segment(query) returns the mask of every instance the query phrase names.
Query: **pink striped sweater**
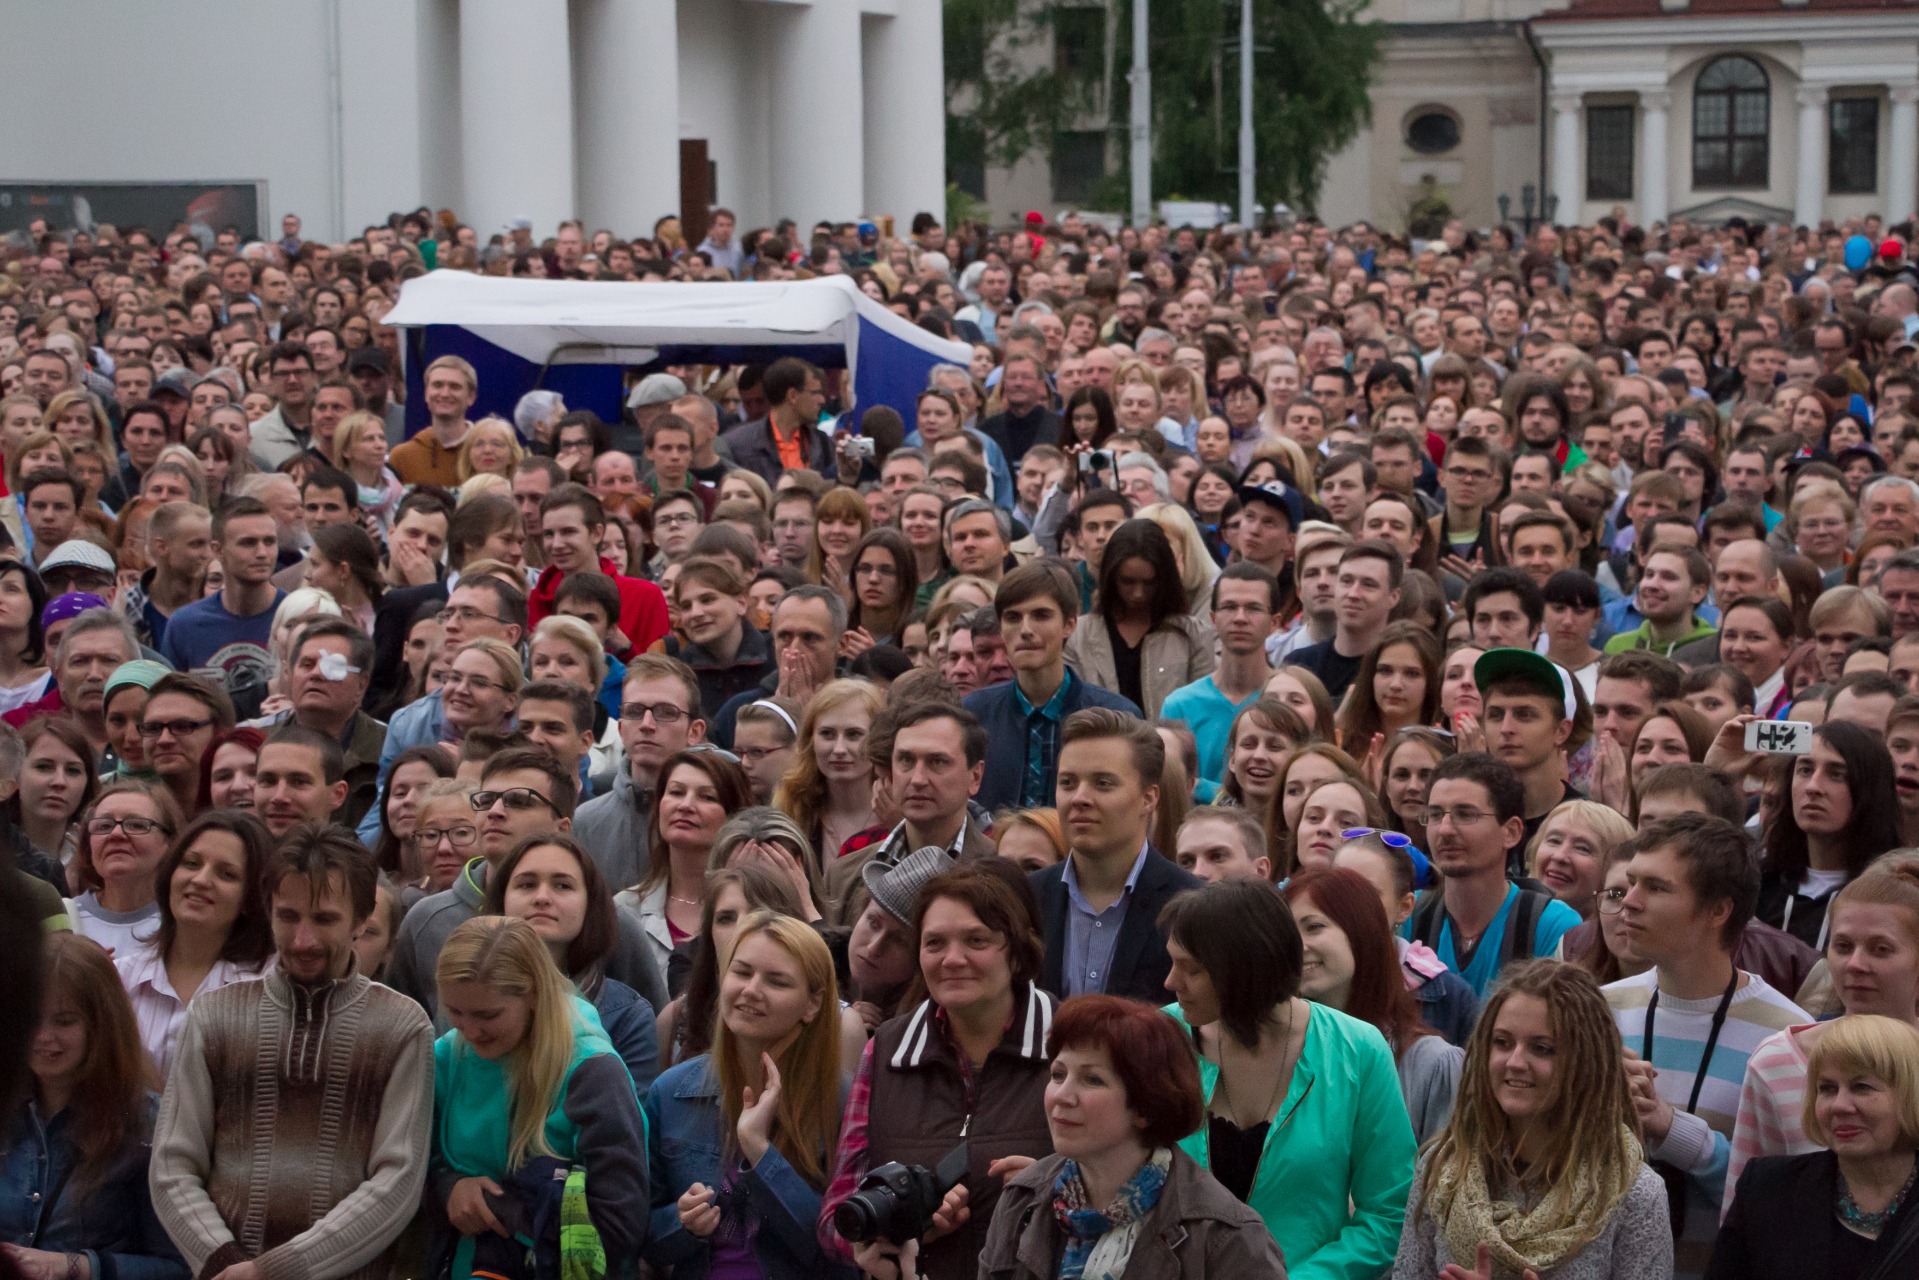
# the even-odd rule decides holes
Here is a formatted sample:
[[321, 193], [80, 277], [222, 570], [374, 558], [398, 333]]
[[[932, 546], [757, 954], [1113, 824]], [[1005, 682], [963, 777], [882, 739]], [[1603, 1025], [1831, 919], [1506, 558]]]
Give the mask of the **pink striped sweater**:
[[1825, 1023], [1811, 1023], [1790, 1027], [1765, 1039], [1749, 1058], [1742, 1084], [1725, 1185], [1722, 1220], [1732, 1205], [1738, 1179], [1747, 1162], [1762, 1156], [1809, 1154], [1824, 1148], [1805, 1134], [1801, 1122], [1810, 1049], [1824, 1029]]

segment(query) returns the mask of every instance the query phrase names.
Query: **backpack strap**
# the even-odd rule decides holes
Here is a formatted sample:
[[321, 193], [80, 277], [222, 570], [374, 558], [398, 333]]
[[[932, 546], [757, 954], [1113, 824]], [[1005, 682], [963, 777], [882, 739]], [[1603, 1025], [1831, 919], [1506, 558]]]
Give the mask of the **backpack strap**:
[[1444, 919], [1442, 890], [1435, 888], [1427, 891], [1421, 896], [1411, 919], [1411, 938], [1431, 948], [1436, 949]]
[[1509, 917], [1507, 927], [1501, 941], [1499, 955], [1499, 967], [1501, 971], [1516, 959], [1531, 959], [1533, 955], [1533, 942], [1538, 922], [1549, 898], [1531, 889], [1521, 888]]

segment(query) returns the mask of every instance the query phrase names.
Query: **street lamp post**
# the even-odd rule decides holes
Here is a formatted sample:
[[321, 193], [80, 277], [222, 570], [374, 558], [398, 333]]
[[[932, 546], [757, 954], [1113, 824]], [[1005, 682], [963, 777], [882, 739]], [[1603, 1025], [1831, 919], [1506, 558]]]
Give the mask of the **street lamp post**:
[[1132, 0], [1133, 38], [1132, 65], [1128, 80], [1131, 90], [1130, 136], [1132, 224], [1140, 229], [1148, 226], [1152, 219], [1150, 72], [1148, 68], [1148, 41], [1149, 15], [1148, 0]]
[[1254, 56], [1252, 0], [1241, 0], [1240, 29], [1240, 103], [1239, 154], [1239, 203], [1241, 224], [1250, 230], [1255, 224], [1255, 149], [1253, 103], [1254, 81], [1253, 76]]

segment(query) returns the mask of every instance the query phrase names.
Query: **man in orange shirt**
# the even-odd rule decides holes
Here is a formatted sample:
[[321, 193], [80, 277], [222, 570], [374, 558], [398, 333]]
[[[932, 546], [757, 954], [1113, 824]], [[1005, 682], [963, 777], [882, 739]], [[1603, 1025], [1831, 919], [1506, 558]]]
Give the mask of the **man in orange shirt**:
[[768, 367], [761, 384], [769, 409], [766, 417], [746, 423], [727, 432], [723, 437], [737, 466], [757, 472], [772, 485], [785, 470], [810, 469], [830, 479], [836, 475], [830, 438], [817, 426], [824, 401], [822, 372], [805, 361], [785, 356]]
[[406, 485], [431, 484], [452, 489], [460, 483], [457, 467], [458, 452], [471, 426], [466, 416], [477, 397], [477, 374], [472, 365], [460, 357], [449, 355], [434, 360], [424, 372], [424, 399], [432, 419], [429, 427], [392, 449], [389, 462], [396, 476]]

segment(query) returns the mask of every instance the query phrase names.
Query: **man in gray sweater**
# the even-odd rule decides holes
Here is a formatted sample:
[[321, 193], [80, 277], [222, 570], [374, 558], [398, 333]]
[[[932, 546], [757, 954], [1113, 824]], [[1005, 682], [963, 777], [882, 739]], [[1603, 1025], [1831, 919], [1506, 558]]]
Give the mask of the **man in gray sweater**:
[[[450, 889], [422, 898], [408, 912], [400, 928], [384, 983], [411, 997], [438, 1021], [435, 974], [440, 949], [457, 926], [479, 914], [486, 895], [487, 876], [525, 837], [570, 832], [578, 793], [578, 774], [539, 748], [516, 748], [500, 752], [487, 763], [475, 801], [481, 855], [469, 861]], [[651, 956], [639, 921], [629, 912], [616, 908], [618, 943], [606, 966], [607, 975], [633, 988], [657, 1013], [668, 1002], [664, 978]]]

